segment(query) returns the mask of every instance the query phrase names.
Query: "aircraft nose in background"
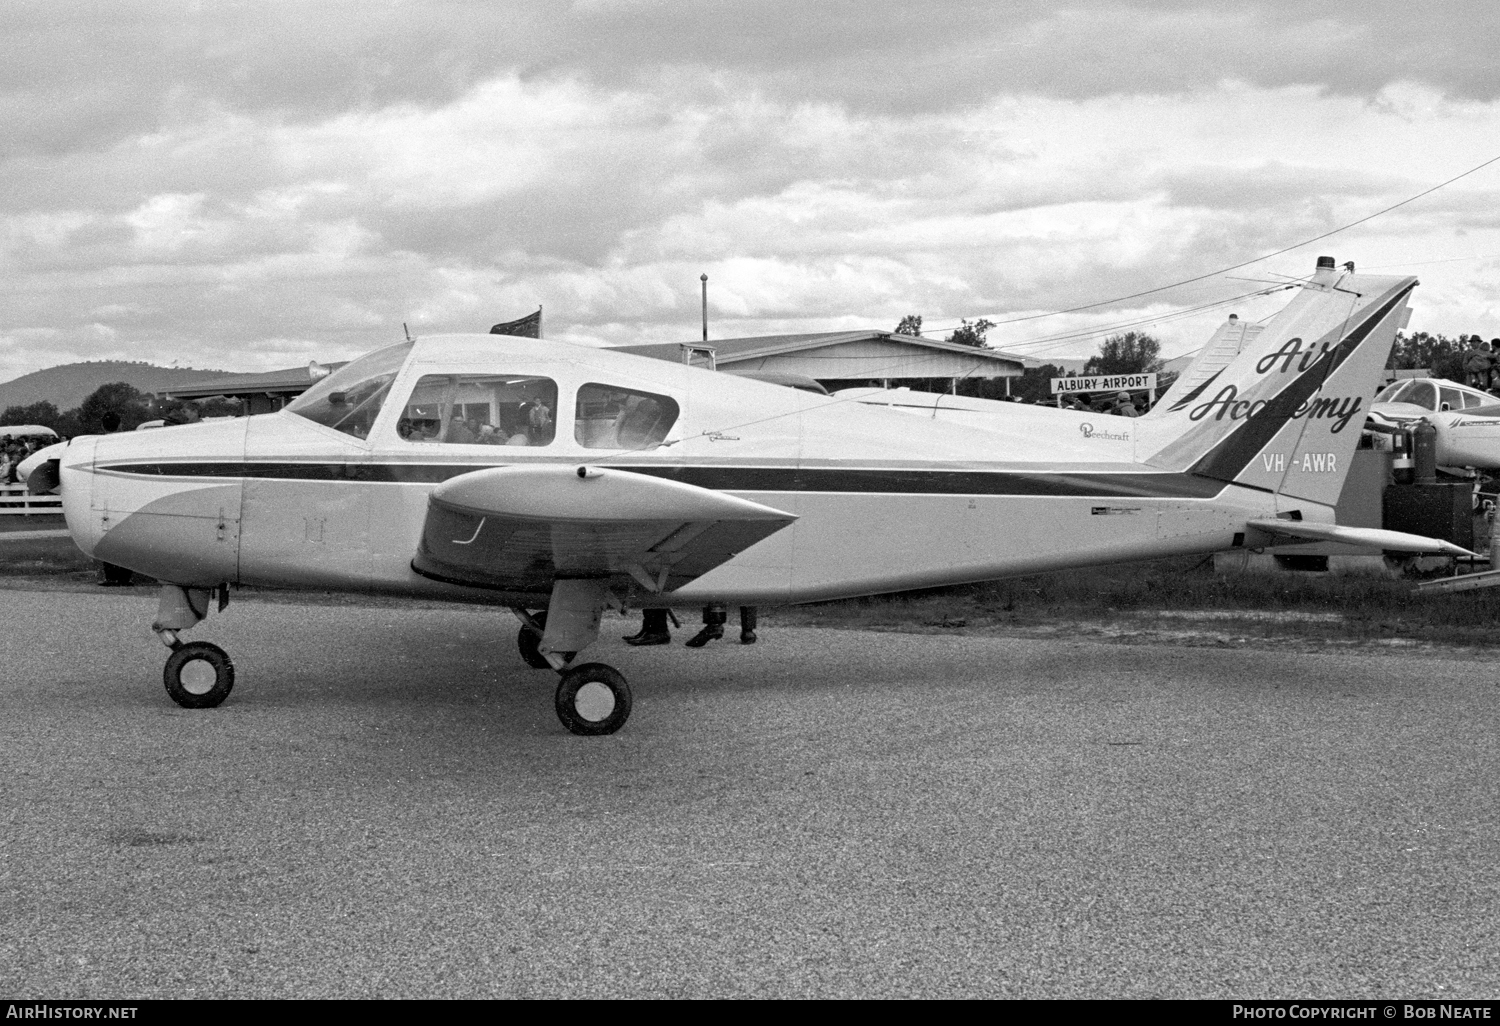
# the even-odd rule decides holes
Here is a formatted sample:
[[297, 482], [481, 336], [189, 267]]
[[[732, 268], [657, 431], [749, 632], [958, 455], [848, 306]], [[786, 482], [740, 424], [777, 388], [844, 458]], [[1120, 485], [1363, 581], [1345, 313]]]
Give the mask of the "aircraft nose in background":
[[[48, 474], [45, 470], [47, 464], [61, 460], [68, 447], [68, 443], [62, 442], [44, 447], [26, 458], [17, 467], [17, 479], [28, 486], [28, 490], [33, 494], [40, 494], [52, 491], [59, 485], [55, 471]], [[43, 471], [44, 477], [33, 482], [33, 475], [39, 471]]]

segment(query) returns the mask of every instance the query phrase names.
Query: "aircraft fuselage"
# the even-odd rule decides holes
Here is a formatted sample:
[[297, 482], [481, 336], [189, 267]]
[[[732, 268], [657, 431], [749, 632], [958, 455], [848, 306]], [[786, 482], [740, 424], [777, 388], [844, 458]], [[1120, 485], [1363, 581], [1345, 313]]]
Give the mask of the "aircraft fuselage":
[[[668, 363], [603, 351], [486, 336], [419, 341], [389, 388], [388, 398], [361, 438], [291, 412], [79, 440], [66, 450], [61, 467], [66, 518], [79, 546], [95, 557], [178, 584], [207, 588], [222, 582], [516, 604], [525, 596], [434, 581], [412, 569], [434, 487], [461, 474], [495, 466], [590, 466], [660, 477], [740, 496], [796, 516], [793, 523], [653, 604], [795, 603], [977, 581], [1067, 567], [1227, 548], [1247, 517], [1274, 513], [1274, 496], [1189, 474], [1160, 471], [1134, 459], [1152, 429], [1148, 422], [1019, 406], [1003, 431], [927, 419]], [[422, 383], [502, 374], [555, 383], [558, 423], [546, 444], [525, 446], [407, 437], [411, 419], [424, 413]], [[661, 444], [629, 449], [600, 447], [584, 418], [598, 382], [672, 398], [681, 411]]]

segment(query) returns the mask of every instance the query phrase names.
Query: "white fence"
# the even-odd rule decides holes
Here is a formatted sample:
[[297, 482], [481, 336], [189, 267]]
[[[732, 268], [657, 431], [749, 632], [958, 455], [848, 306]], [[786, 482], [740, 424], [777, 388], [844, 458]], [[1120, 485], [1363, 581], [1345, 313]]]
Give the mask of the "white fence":
[[62, 500], [60, 495], [29, 495], [24, 485], [0, 485], [0, 515], [27, 515], [53, 513], [60, 513], [62, 509]]

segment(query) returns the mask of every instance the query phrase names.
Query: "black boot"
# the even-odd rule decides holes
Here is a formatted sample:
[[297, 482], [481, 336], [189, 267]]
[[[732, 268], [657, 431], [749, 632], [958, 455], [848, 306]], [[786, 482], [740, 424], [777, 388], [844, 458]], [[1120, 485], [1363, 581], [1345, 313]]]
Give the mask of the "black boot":
[[741, 631], [740, 639], [742, 644], [754, 644], [757, 640], [756, 628], [758, 620], [756, 607], [742, 607], [740, 609]]
[[699, 648], [705, 646], [709, 641], [721, 639], [723, 635], [723, 625], [706, 625], [691, 639], [684, 643], [689, 648]]
[[668, 611], [664, 609], [645, 609], [643, 613], [642, 629], [636, 635], [625, 637], [626, 643], [635, 646], [649, 646], [670, 644], [671, 638], [667, 626]]
[[703, 621], [705, 625], [701, 631], [686, 643], [686, 647], [697, 648], [702, 647], [712, 640], [717, 640], [723, 638], [723, 627], [727, 619], [727, 612], [724, 606], [716, 605], [711, 605], [704, 608], [703, 615]]

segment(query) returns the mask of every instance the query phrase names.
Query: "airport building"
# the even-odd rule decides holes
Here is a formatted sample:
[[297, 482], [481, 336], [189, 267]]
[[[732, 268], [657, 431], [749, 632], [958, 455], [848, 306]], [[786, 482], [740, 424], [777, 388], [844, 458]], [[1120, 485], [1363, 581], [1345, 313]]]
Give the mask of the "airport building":
[[195, 400], [219, 397], [238, 399], [244, 403], [244, 412], [251, 415], [273, 412], [280, 409], [326, 373], [343, 365], [338, 363], [323, 366], [315, 363], [310, 366], [260, 373], [220, 376], [197, 383], [189, 382], [159, 392], [162, 397], [183, 400]]
[[909, 387], [931, 391], [955, 391], [958, 380], [977, 378], [1009, 378], [1022, 376], [1023, 358], [996, 350], [883, 331], [854, 331], [745, 337], [690, 344], [656, 343], [620, 347], [621, 351], [663, 359], [696, 362], [699, 355], [708, 355], [708, 364], [721, 371], [812, 378], [831, 391], [854, 386]]
[[[956, 391], [958, 381], [975, 378], [1006, 379], [1022, 376], [1023, 358], [1000, 351], [877, 330], [861, 330], [724, 339], [701, 343], [653, 343], [617, 347], [619, 351], [676, 362], [689, 362], [726, 372], [776, 378], [815, 380], [831, 391], [841, 388], [865, 386], [906, 387], [929, 391]], [[219, 396], [241, 399], [250, 415], [276, 411], [309, 387], [318, 376], [343, 364], [314, 365], [277, 371], [218, 377], [195, 384], [191, 382], [162, 391], [163, 396], [190, 401]]]

